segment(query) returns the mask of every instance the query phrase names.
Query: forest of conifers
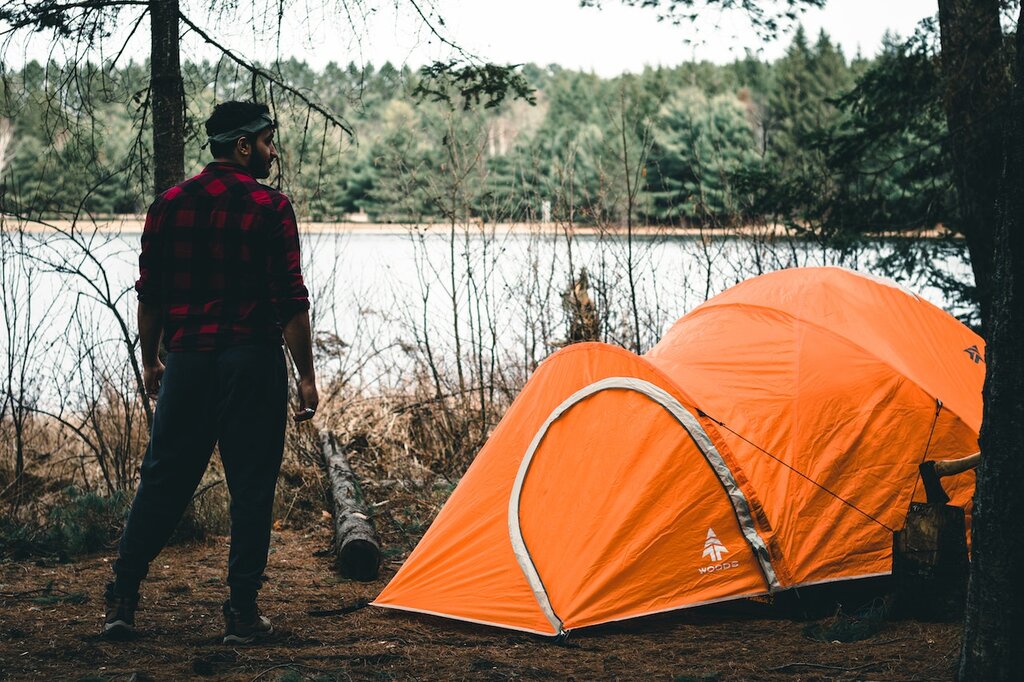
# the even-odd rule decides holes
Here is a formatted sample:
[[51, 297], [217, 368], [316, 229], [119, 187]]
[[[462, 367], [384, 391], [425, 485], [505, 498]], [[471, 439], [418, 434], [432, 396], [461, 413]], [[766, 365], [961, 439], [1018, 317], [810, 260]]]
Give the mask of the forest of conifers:
[[[530, 98], [507, 99], [492, 107], [439, 100], [422, 92], [435, 89], [426, 73], [392, 66], [327, 66], [320, 72], [297, 60], [274, 65], [290, 85], [337, 113], [351, 134], [280, 92], [268, 92], [229, 62], [184, 64], [187, 111], [186, 175], [198, 171], [209, 158], [202, 124], [215, 101], [256, 96], [272, 103], [279, 122], [280, 176], [272, 179], [291, 195], [302, 219], [322, 221], [361, 219], [377, 222], [545, 220], [598, 225], [648, 224], [718, 227], [756, 223], [783, 224], [834, 238], [952, 224], [949, 167], [944, 157], [945, 122], [938, 87], [937, 38], [926, 24], [912, 40], [888, 38], [879, 57], [848, 59], [824, 32], [815, 38], [798, 30], [782, 58], [770, 63], [749, 55], [728, 64], [686, 63], [608, 79], [555, 66], [523, 65], [518, 71], [534, 90]], [[87, 217], [144, 213], [153, 196], [146, 64], [125, 62], [4, 66], [0, 95], [0, 188], [4, 211], [30, 218]]]

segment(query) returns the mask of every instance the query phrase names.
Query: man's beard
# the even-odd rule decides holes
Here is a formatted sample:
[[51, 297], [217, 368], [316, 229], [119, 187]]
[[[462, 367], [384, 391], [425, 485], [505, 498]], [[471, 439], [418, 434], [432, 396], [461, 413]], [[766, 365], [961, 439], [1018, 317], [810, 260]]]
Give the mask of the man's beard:
[[264, 179], [269, 177], [272, 163], [270, 159], [262, 157], [259, 153], [253, 153], [249, 160], [248, 169], [255, 179]]

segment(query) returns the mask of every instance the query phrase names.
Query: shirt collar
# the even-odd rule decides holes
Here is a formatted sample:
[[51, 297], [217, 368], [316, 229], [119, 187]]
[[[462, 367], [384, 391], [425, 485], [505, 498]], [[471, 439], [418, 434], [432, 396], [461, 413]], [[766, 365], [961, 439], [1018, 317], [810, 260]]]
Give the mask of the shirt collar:
[[203, 173], [214, 172], [224, 172], [241, 173], [249, 177], [253, 177], [250, 171], [246, 168], [234, 162], [218, 161], [214, 161], [207, 164], [204, 168]]

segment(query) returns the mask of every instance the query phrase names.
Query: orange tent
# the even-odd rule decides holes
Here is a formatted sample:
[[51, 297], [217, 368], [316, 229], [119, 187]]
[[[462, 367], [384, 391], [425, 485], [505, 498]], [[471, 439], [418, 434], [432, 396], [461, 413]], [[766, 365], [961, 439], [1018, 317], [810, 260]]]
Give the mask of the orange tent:
[[[895, 284], [835, 267], [785, 270], [741, 283], [688, 314], [644, 357], [601, 343], [576, 344], [550, 356], [534, 373], [414, 551], [374, 604], [551, 635], [590, 625], [816, 583], [885, 574], [891, 570], [891, 531], [900, 527], [912, 498], [922, 498], [916, 467], [925, 458], [951, 458], [976, 452], [981, 415], [984, 345], [979, 337], [947, 314]], [[964, 474], [949, 488], [953, 503], [968, 507], [974, 478]]]

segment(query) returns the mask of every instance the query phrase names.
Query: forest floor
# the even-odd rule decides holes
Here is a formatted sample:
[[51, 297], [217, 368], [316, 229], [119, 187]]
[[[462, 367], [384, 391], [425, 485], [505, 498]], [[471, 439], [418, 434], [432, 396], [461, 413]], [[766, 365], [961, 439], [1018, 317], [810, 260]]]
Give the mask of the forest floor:
[[158, 680], [207, 679], [252, 681], [438, 679], [510, 680], [517, 679], [811, 680], [944, 680], [952, 678], [962, 625], [887, 620], [867, 639], [850, 643], [809, 639], [808, 628], [827, 624], [829, 619], [808, 623], [731, 607], [702, 608], [572, 633], [563, 643], [532, 635], [359, 605], [373, 599], [397, 568], [397, 562], [387, 563], [379, 581], [366, 584], [341, 579], [333, 572], [327, 551], [332, 533], [327, 523], [303, 530], [275, 530], [261, 607], [273, 620], [278, 633], [262, 645], [226, 646], [220, 643], [226, 537], [167, 548], [153, 565], [137, 617], [138, 635], [130, 642], [111, 642], [98, 637], [103, 615], [102, 588], [110, 573], [110, 555], [94, 555], [68, 564], [34, 561], [0, 563], [0, 680]]

